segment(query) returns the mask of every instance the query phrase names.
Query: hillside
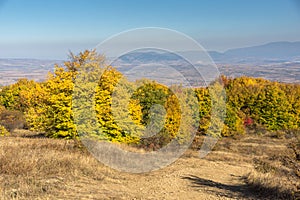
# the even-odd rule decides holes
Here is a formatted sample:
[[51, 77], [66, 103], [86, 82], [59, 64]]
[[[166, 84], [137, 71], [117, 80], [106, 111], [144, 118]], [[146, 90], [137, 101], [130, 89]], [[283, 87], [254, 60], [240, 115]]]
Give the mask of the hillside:
[[[120, 71], [104, 62], [104, 57], [96, 52], [87, 50], [71, 57], [64, 65], [57, 65], [45, 81], [39, 82], [32, 80], [22, 79], [13, 84], [0, 88], [0, 177], [1, 195], [3, 199], [78, 199], [173, 199], [263, 199], [299, 199], [300, 155], [300, 116], [300, 85], [275, 82], [260, 78], [246, 77], [232, 78], [224, 76], [219, 77], [206, 87], [185, 87], [181, 85], [168, 86], [146, 78], [135, 82], [126, 79]], [[120, 171], [116, 171], [103, 166], [100, 162]], [[201, 160], [203, 152], [209, 154]], [[127, 62], [133, 60], [121, 58]], [[175, 58], [170, 56], [170, 62]], [[99, 70], [102, 75], [99, 79]]]
[[[287, 139], [283, 138], [264, 137], [253, 135], [234, 139], [228, 138], [220, 140], [214, 150], [205, 159], [199, 159], [197, 151], [190, 149], [178, 160], [165, 168], [152, 172], [140, 174], [132, 174], [116, 171], [101, 164], [84, 149], [80, 148], [72, 141], [59, 140], [44, 138], [22, 131], [16, 131], [17, 137], [2, 137], [0, 141], [0, 199], [125, 199], [201, 199], [222, 200], [237, 199], [246, 200], [263, 199], [267, 200], [280, 199], [286, 200], [299, 198], [299, 183], [300, 175], [298, 170], [298, 177], [292, 174], [298, 169], [292, 164], [298, 162], [288, 144], [296, 140], [294, 138]], [[200, 143], [195, 143], [193, 148], [197, 148]], [[298, 192], [291, 194], [297, 190], [298, 185]]]
[[267, 61], [273, 62], [275, 61], [280, 62], [298, 60], [300, 59], [300, 42], [272, 42], [267, 44], [249, 47], [233, 49], [228, 50], [223, 53], [211, 53], [212, 58], [216, 61], [225, 62], [237, 62], [237, 61], [246, 63], [249, 62], [269, 62]]

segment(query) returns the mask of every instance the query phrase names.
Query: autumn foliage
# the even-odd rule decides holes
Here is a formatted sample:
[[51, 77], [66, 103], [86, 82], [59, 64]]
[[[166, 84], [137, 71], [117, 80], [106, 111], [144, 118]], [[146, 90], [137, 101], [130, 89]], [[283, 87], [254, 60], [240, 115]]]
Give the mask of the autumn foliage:
[[[173, 86], [169, 88], [154, 81], [148, 80], [140, 80], [135, 83], [130, 82], [118, 71], [113, 67], [105, 65], [105, 58], [94, 51], [86, 51], [77, 55], [71, 55], [70, 61], [65, 62], [63, 66], [56, 65], [54, 73], [49, 73], [47, 80], [39, 83], [31, 80], [23, 79], [14, 84], [3, 87], [0, 93], [0, 102], [1, 106], [0, 113], [0, 134], [5, 134], [14, 128], [28, 128], [32, 130], [45, 133], [47, 137], [62, 138], [77, 138], [79, 129], [93, 132], [93, 138], [103, 139], [115, 142], [128, 143], [145, 143], [150, 144], [154, 142], [160, 147], [175, 138], [180, 139], [185, 138], [193, 127], [183, 124], [183, 119], [197, 120], [197, 134], [207, 134], [215, 114], [212, 114], [213, 103], [212, 94], [209, 87], [205, 88], [186, 89], [180, 86]], [[258, 127], [262, 127], [266, 130], [275, 131], [294, 131], [300, 129], [300, 86], [296, 84], [290, 84], [273, 82], [259, 78], [241, 77], [232, 79], [222, 76], [221, 81], [226, 93], [225, 105], [226, 111], [223, 127], [221, 132], [222, 136], [228, 136], [247, 133], [248, 130], [254, 130]], [[96, 119], [87, 123], [79, 123], [74, 118], [74, 111], [80, 108], [74, 107], [74, 90], [76, 95], [84, 95], [92, 101]], [[86, 84], [75, 88], [78, 75], [82, 71], [86, 72], [87, 76], [82, 76], [83, 80], [95, 78], [94, 84]], [[12, 128], [8, 123], [12, 116], [19, 124]], [[144, 137], [148, 130], [158, 131], [150, 137]], [[88, 113], [81, 112], [82, 120], [86, 122]], [[90, 130], [89, 123], [94, 124], [100, 130]], [[101, 73], [101, 77], [91, 73], [95, 68]], [[153, 114], [161, 120], [153, 121]], [[77, 103], [76, 105], [85, 106], [85, 102]], [[184, 106], [189, 108], [187, 112], [182, 111]], [[197, 101], [194, 105], [193, 98]], [[119, 101], [114, 101], [115, 97]], [[161, 109], [165, 113], [160, 113]]]

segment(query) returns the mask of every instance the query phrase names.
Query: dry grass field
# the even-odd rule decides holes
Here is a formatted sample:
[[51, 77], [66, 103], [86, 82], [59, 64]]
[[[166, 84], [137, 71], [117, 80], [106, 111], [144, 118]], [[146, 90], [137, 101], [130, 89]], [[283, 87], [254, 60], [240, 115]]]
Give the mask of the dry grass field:
[[[178, 160], [165, 168], [152, 172], [140, 174], [131, 174], [117, 171], [103, 165], [90, 155], [85, 148], [72, 141], [45, 138], [18, 130], [13, 136], [0, 138], [0, 199], [7, 199], [300, 199], [300, 172], [299, 137], [293, 136], [282, 138], [275, 137], [271, 135], [267, 136], [248, 135], [235, 138], [224, 138], [220, 140], [212, 152], [205, 159], [200, 159], [196, 150], [198, 146], [196, 143]], [[201, 143], [201, 137], [197, 139]]]

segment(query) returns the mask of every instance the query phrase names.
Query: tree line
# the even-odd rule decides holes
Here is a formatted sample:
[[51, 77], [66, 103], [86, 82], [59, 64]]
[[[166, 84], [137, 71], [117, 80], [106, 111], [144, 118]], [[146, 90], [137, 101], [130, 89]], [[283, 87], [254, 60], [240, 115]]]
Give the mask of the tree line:
[[[192, 89], [187, 89], [180, 86], [173, 86], [169, 88], [154, 81], [148, 80], [139, 80], [135, 83], [126, 80], [122, 74], [113, 67], [105, 65], [105, 58], [94, 51], [86, 51], [75, 55], [71, 54], [71, 59], [62, 66], [56, 65], [53, 73], [49, 73], [45, 82], [36, 82], [32, 80], [21, 79], [14, 84], [2, 87], [0, 94], [0, 134], [5, 135], [15, 128], [24, 128], [43, 133], [48, 137], [57, 138], [77, 138], [79, 129], [92, 132], [92, 136], [98, 139], [104, 139], [115, 142], [128, 143], [150, 143], [154, 141], [159, 145], [163, 145], [175, 138], [179, 140], [186, 137], [191, 129], [196, 129], [198, 134], [206, 134], [213, 121], [212, 111], [214, 107], [210, 86]], [[212, 84], [222, 85], [226, 93], [225, 107], [226, 113], [220, 136], [229, 136], [246, 133], [250, 130], [256, 131], [260, 130], [279, 131], [285, 132], [290, 131], [298, 131], [300, 127], [300, 85], [274, 82], [260, 78], [243, 77], [233, 78], [222, 76]], [[84, 102], [74, 103], [74, 93], [92, 97], [93, 108], [95, 112], [96, 121], [87, 122], [85, 118], [89, 113], [79, 113], [82, 118], [78, 119], [74, 118], [74, 111], [80, 109], [73, 105], [87, 106]], [[94, 85], [82, 84], [77, 88], [76, 83], [79, 73], [88, 72], [87, 76], [82, 76], [82, 80], [89, 80], [94, 77]], [[149, 130], [157, 131], [157, 133], [146, 138], [141, 135], [147, 125]], [[96, 123], [101, 131], [89, 129], [88, 123]], [[101, 73], [101, 77], [98, 81], [96, 74], [91, 74], [96, 68]], [[182, 121], [196, 121], [192, 127]], [[154, 113], [159, 120], [152, 121]], [[114, 97], [118, 97], [119, 102], [114, 102]], [[161, 113], [160, 108], [164, 108], [165, 113]], [[86, 123], [80, 123], [81, 119]]]

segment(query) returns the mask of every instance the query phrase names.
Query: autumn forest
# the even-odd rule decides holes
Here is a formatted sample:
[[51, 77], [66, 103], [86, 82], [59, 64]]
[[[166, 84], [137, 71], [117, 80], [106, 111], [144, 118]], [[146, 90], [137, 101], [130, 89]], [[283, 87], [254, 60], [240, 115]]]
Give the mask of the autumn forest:
[[[49, 73], [47, 80], [43, 82], [36, 82], [32, 80], [22, 79], [11, 85], [2, 87], [0, 94], [0, 130], [2, 135], [7, 135], [16, 128], [23, 128], [42, 133], [51, 138], [64, 138], [69, 139], [78, 137], [76, 124], [74, 117], [72, 101], [76, 76], [82, 66], [87, 66], [104, 71], [95, 88], [94, 103], [98, 124], [102, 131], [93, 133], [96, 138], [101, 139], [104, 135], [107, 140], [120, 143], [147, 144], [156, 141], [158, 146], [162, 146], [175, 137], [185, 137], [179, 135], [188, 130], [179, 128], [181, 118], [190, 115], [193, 119], [197, 119], [197, 135], [206, 134], [211, 122], [212, 101], [209, 87], [186, 89], [180, 86], [172, 86], [176, 91], [194, 96], [190, 98], [185, 95], [185, 104], [190, 107], [190, 113], [182, 113], [180, 109], [180, 103], [177, 97], [171, 89], [154, 81], [148, 80], [139, 80], [139, 88], [134, 88], [133, 84], [123, 78], [122, 74], [111, 66], [105, 66], [104, 62], [105, 58], [94, 51], [86, 51], [77, 55], [71, 55], [70, 61], [65, 62], [63, 67], [56, 65], [54, 73]], [[247, 133], [253, 131], [262, 134], [266, 131], [274, 131], [282, 136], [288, 132], [298, 132], [300, 127], [300, 86], [296, 84], [273, 82], [260, 78], [243, 77], [233, 78], [222, 76], [214, 84], [222, 85], [226, 93], [226, 114], [220, 135], [224, 137]], [[129, 99], [128, 109], [131, 119], [135, 125], [126, 127], [126, 123], [118, 124], [112, 112], [112, 93], [118, 93], [124, 95], [129, 94], [121, 90], [131, 91], [133, 95], [120, 97]], [[151, 114], [150, 110], [153, 103], [163, 106], [166, 110], [163, 128], [156, 135], [146, 139], [139, 135], [140, 130], [150, 122]], [[115, 86], [120, 83], [124, 85], [118, 91], [114, 91]], [[195, 97], [198, 108], [191, 108], [195, 105], [191, 103]]]

